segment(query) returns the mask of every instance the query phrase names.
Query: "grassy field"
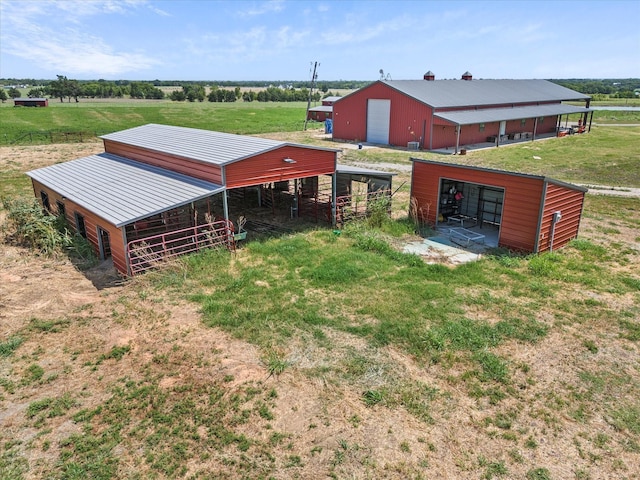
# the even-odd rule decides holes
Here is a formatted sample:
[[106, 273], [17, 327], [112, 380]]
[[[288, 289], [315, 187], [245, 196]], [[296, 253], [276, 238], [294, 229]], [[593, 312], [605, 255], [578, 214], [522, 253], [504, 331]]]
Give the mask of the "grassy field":
[[[254, 134], [303, 130], [306, 107], [306, 102], [276, 103], [244, 102], [226, 103], [194, 102], [174, 102], [167, 100], [99, 100], [83, 99], [79, 102], [61, 103], [51, 98], [48, 108], [14, 108], [12, 100], [0, 105], [0, 123], [2, 130], [0, 137], [0, 145], [57, 143], [65, 140], [59, 135], [51, 136], [51, 132], [84, 132], [91, 137], [150, 123], [176, 125], [242, 134]], [[640, 112], [616, 111], [595, 111], [593, 122], [605, 124], [640, 124]]]
[[78, 103], [57, 103], [54, 99], [47, 108], [10, 108], [5, 104], [0, 110], [0, 122], [2, 129], [0, 144], [35, 144], [50, 143], [49, 132], [87, 132], [94, 135], [101, 135], [149, 123], [155, 123], [175, 125], [241, 134], [254, 134], [283, 131], [299, 131], [303, 129], [305, 119], [306, 103], [302, 102], [278, 103], [241, 102], [231, 103], [220, 103], [200, 102], [191, 103], [166, 101], [130, 100], [99, 102], [82, 101]]
[[[97, 290], [91, 281], [99, 271], [80, 272], [63, 257], [41, 257], [5, 242], [0, 245], [1, 332], [0, 349], [0, 479], [220, 478], [257, 479], [426, 479], [430, 478], [555, 480], [640, 479], [640, 199], [588, 196], [579, 238], [557, 253], [523, 256], [496, 249], [477, 262], [456, 266], [428, 263], [398, 250], [404, 242], [417, 239], [406, 217], [406, 197], [394, 201], [394, 218], [378, 228], [362, 223], [349, 225], [338, 234], [330, 229], [317, 229], [248, 243], [234, 255], [213, 251], [186, 257], [172, 265], [119, 286]], [[590, 134], [476, 152], [456, 157], [428, 157], [531, 172], [584, 183], [639, 185], [638, 127], [598, 127]], [[78, 157], [100, 144], [2, 147], [0, 191], [13, 197], [33, 194], [21, 173], [37, 165]], [[344, 162], [399, 166], [398, 183], [408, 179], [409, 152], [390, 149], [348, 150], [343, 155]], [[309, 133], [295, 139], [326, 146], [328, 141]]]

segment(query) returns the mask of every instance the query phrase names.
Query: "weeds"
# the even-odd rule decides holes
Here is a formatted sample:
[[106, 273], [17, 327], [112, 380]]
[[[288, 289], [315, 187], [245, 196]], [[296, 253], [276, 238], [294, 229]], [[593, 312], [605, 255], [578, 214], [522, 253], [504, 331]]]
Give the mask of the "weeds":
[[286, 360], [286, 359], [282, 353], [272, 350], [267, 353], [267, 354], [263, 360], [269, 373], [269, 377], [273, 375], [278, 376], [284, 372], [290, 365], [290, 362]]
[[44, 255], [52, 255], [70, 247], [73, 243], [72, 234], [64, 227], [64, 219], [45, 213], [41, 205], [33, 197], [29, 200], [18, 198], [13, 200], [3, 199], [3, 207], [7, 212], [7, 219], [3, 227], [16, 244], [35, 250]]
[[19, 336], [13, 336], [8, 339], [0, 344], [0, 357], [7, 357], [11, 355], [24, 341], [23, 337]]

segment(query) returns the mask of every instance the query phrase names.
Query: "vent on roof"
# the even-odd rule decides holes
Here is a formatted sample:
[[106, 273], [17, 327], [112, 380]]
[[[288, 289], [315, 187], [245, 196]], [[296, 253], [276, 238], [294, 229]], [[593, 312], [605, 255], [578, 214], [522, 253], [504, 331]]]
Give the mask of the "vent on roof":
[[462, 76], [462, 80], [468, 80], [468, 81], [472, 80], [472, 74], [468, 71], [466, 71]]
[[429, 81], [434, 81], [435, 79], [435, 75], [432, 71], [428, 71], [428, 72], [424, 74], [423, 79]]

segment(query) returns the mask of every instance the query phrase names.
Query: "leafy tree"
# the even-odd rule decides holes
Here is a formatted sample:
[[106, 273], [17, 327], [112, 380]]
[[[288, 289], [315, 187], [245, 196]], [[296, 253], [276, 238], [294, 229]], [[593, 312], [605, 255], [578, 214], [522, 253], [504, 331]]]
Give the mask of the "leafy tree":
[[173, 101], [185, 101], [186, 99], [186, 95], [184, 91], [185, 90], [174, 90], [169, 96], [169, 98]]
[[17, 88], [13, 87], [11, 87], [8, 91], [8, 93], [9, 97], [13, 98], [17, 98], [21, 97], [21, 93], [20, 92]]
[[70, 103], [72, 96], [76, 103], [79, 101], [78, 97], [82, 94], [82, 88], [77, 80], [68, 80], [66, 93], [68, 97]]
[[49, 95], [60, 99], [61, 103], [64, 101], [64, 97], [66, 97], [69, 90], [69, 82], [66, 76], [57, 75], [57, 80], [50, 82], [48, 87]]
[[28, 92], [27, 96], [30, 98], [40, 98], [45, 96], [45, 88], [43, 87], [35, 87], [37, 88], [33, 88]]
[[245, 102], [251, 102], [257, 99], [257, 95], [255, 92], [251, 91], [245, 91], [242, 95], [242, 100]]
[[190, 102], [198, 101], [200, 102], [204, 101], [205, 97], [205, 91], [204, 86], [200, 85], [183, 85], [183, 90], [187, 100]]
[[8, 98], [7, 94], [4, 88], [3, 88], [1, 89], [0, 90], [0, 101], [4, 103]]

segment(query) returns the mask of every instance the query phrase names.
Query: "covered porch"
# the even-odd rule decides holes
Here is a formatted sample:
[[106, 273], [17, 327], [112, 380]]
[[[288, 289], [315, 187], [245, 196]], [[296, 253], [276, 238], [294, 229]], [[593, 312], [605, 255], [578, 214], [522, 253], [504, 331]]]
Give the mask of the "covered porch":
[[[435, 113], [429, 150], [449, 154], [465, 154], [466, 150], [493, 147], [579, 133], [590, 132], [594, 111], [588, 108], [562, 104], [548, 104], [543, 105], [493, 109], [478, 109]], [[444, 147], [434, 146], [433, 132], [438, 131], [440, 143], [445, 143]], [[550, 117], [555, 118], [554, 125], [542, 127], [542, 122]], [[569, 116], [578, 116], [577, 127], [569, 123]]]

